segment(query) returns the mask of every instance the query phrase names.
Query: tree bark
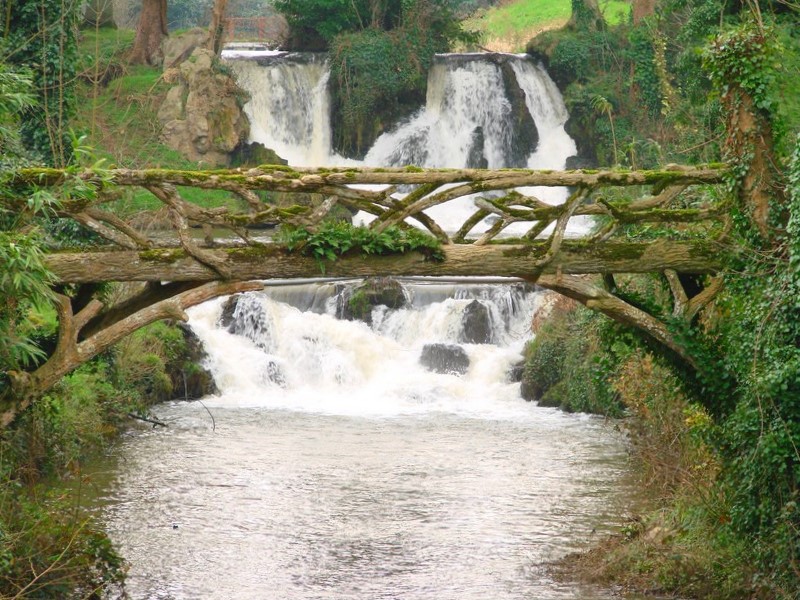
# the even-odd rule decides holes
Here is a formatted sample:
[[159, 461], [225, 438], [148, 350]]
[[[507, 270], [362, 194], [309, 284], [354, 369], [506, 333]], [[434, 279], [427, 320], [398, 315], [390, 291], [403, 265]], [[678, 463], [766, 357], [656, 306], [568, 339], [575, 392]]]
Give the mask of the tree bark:
[[225, 21], [225, 16], [227, 8], [228, 0], [215, 0], [213, 5], [211, 21], [209, 31], [209, 43], [208, 47], [216, 56], [220, 55], [224, 43]]
[[633, 0], [632, 5], [632, 14], [633, 24], [636, 25], [640, 24], [643, 19], [654, 14], [657, 2], [657, 0]]
[[537, 285], [549, 289], [576, 300], [593, 310], [600, 312], [622, 324], [635, 328], [643, 332], [676, 355], [695, 371], [698, 366], [688, 351], [675, 337], [661, 321], [640, 309], [631, 305], [604, 289], [601, 285], [597, 285], [589, 278], [573, 276], [546, 275], [541, 277], [536, 281]]
[[[231, 280], [246, 280], [277, 278], [306, 278], [323, 275], [340, 277], [385, 276], [489, 276], [530, 277], [539, 267], [544, 274], [634, 273], [657, 272], [670, 269], [683, 273], [712, 273], [722, 269], [723, 248], [712, 242], [700, 241], [695, 242], [660, 240], [644, 243], [606, 242], [589, 245], [566, 240], [545, 265], [539, 263], [547, 248], [546, 241], [516, 246], [494, 244], [481, 246], [454, 244], [443, 246], [444, 261], [436, 262], [417, 252], [386, 256], [349, 255], [321, 263], [313, 258], [286, 251], [282, 246], [275, 245], [203, 250], [222, 266]], [[46, 264], [61, 283], [79, 283], [95, 281], [210, 281], [223, 279], [219, 271], [189, 255], [180, 248], [142, 251], [64, 252], [47, 255]]]
[[168, 37], [167, 20], [167, 0], [142, 0], [142, 9], [136, 31], [136, 35], [133, 48], [128, 58], [129, 64], [147, 64], [153, 66], [159, 66], [163, 61], [163, 53], [161, 45], [164, 37]]

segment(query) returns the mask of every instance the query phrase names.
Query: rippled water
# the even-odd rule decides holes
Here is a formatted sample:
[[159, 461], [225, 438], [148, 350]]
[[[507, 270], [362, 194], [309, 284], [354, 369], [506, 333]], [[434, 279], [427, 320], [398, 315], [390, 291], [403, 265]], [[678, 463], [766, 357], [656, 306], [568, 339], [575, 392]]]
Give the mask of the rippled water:
[[171, 427], [140, 431], [128, 437], [117, 450], [119, 476], [104, 516], [112, 536], [131, 565], [129, 587], [132, 598], [326, 598], [369, 599], [604, 598], [602, 593], [550, 581], [540, 564], [583, 546], [593, 529], [603, 530], [618, 519], [625, 454], [613, 431], [599, 419], [561, 414], [529, 405], [531, 418], [495, 421], [444, 415], [374, 419], [250, 409], [213, 409], [216, 432], [204, 407], [195, 403], [164, 406], [157, 412]]

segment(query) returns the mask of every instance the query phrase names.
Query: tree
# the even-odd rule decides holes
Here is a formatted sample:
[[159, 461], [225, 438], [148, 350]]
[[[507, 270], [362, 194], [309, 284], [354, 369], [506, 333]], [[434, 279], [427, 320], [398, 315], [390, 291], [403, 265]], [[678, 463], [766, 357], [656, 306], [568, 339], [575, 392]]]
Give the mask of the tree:
[[77, 48], [76, 37], [79, 2], [67, 0], [6, 0], [1, 3], [3, 17], [0, 21], [0, 55], [9, 66], [29, 72], [39, 110], [28, 112], [25, 119], [19, 124], [20, 138], [25, 148], [41, 159], [56, 166], [65, 166], [70, 160], [71, 144], [68, 132], [68, 122], [74, 109], [73, 83], [76, 77]]
[[227, 9], [228, 0], [215, 0], [213, 5], [211, 22], [209, 30], [209, 49], [217, 56], [221, 53], [223, 42], [226, 9]]
[[567, 26], [578, 31], [597, 31], [605, 29], [605, 22], [599, 8], [598, 0], [572, 0], [571, 5], [572, 9], [570, 21]]
[[133, 48], [129, 56], [129, 64], [147, 64], [153, 66], [159, 66], [163, 61], [162, 40], [168, 36], [167, 19], [167, 0], [142, 0], [142, 9], [136, 31], [136, 35]]

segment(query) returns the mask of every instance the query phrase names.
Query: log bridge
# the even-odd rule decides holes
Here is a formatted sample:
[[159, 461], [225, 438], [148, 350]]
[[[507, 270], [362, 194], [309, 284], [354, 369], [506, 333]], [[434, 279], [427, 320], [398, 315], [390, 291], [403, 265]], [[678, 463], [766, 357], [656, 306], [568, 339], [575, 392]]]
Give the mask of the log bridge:
[[[623, 323], [639, 328], [692, 366], [692, 357], [670, 331], [663, 319], [627, 302], [617, 293], [615, 274], [658, 273], [672, 294], [673, 317], [691, 322], [720, 289], [724, 259], [732, 252], [727, 243], [729, 202], [721, 187], [728, 172], [723, 164], [700, 167], [670, 165], [662, 170], [638, 171], [612, 170], [545, 171], [517, 169], [309, 168], [266, 165], [255, 168], [205, 171], [149, 169], [21, 169], [6, 177], [4, 208], [23, 211], [27, 196], [38, 189], [49, 189], [58, 199], [56, 216], [73, 220], [94, 233], [97, 243], [91, 248], [57, 249], [46, 254], [46, 265], [54, 276], [55, 301], [60, 323], [57, 350], [35, 371], [9, 373], [15, 400], [0, 411], [0, 426], [6, 425], [17, 413], [69, 371], [142, 326], [163, 318], [186, 319], [185, 308], [215, 297], [260, 287], [258, 280], [314, 277], [321, 274], [321, 262], [301, 251], [263, 238], [264, 228], [299, 228], [315, 233], [336, 211], [363, 212], [374, 218], [367, 227], [377, 233], [414, 226], [426, 230], [442, 244], [439, 261], [422, 252], [368, 256], [354, 249], [322, 265], [327, 277], [410, 276], [514, 276], [568, 296]], [[475, 208], [457, 231], [446, 231], [426, 210], [468, 197]], [[141, 282], [125, 299], [109, 306], [96, 292], [102, 282]], [[556, 206], [537, 198], [537, 190], [549, 187], [567, 188], [566, 201]], [[576, 217], [593, 217], [594, 227], [577, 237], [569, 226]], [[148, 219], [126, 208], [145, 199], [152, 205]], [[185, 198], [199, 193], [215, 198], [192, 203]], [[512, 224], [519, 235], [508, 237], [507, 230]]]

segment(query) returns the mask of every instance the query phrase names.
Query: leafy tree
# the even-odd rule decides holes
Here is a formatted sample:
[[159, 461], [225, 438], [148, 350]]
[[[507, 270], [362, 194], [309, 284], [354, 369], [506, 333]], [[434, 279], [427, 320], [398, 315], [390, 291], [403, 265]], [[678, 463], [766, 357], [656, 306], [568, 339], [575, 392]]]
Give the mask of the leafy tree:
[[[52, 201], [51, 196], [39, 193], [31, 197], [23, 209], [0, 207], [0, 262], [3, 266], [0, 276], [0, 369], [4, 371], [27, 367], [43, 354], [28, 338], [29, 331], [25, 326], [25, 322], [32, 308], [47, 301], [51, 294], [49, 286], [51, 279], [43, 264], [39, 230], [29, 222], [31, 215], [47, 211]], [[17, 166], [26, 160], [19, 133], [21, 123], [20, 114], [28, 118], [29, 111], [35, 104], [34, 87], [29, 77], [11, 71], [4, 65], [0, 65], [0, 147], [4, 169]], [[4, 195], [10, 191], [3, 190], [0, 182], [0, 191]]]
[[400, 23], [402, 13], [412, 2], [397, 0], [275, 0], [275, 8], [284, 15], [294, 31], [302, 37], [318, 37], [330, 44], [335, 36], [341, 33], [359, 31], [369, 28], [387, 30], [397, 27]]
[[20, 125], [21, 139], [25, 147], [56, 167], [69, 163], [71, 145], [67, 133], [69, 119], [73, 112], [75, 103], [73, 89], [76, 73], [77, 51], [76, 35], [80, 2], [75, 0], [5, 0], [0, 4], [4, 17], [0, 22], [0, 56], [4, 62], [29, 69], [33, 86], [39, 102], [38, 110], [31, 113]]

